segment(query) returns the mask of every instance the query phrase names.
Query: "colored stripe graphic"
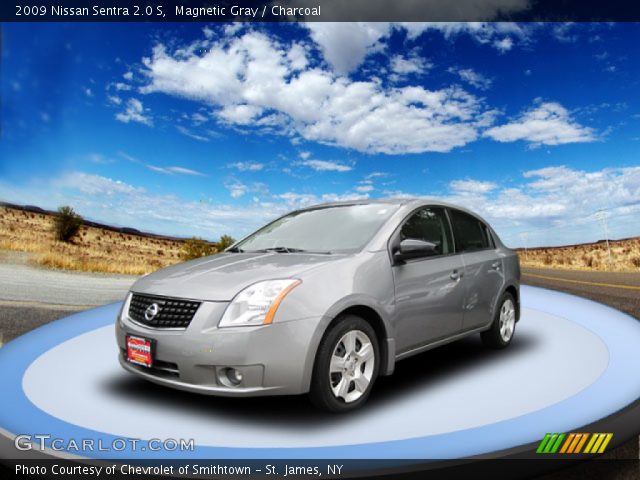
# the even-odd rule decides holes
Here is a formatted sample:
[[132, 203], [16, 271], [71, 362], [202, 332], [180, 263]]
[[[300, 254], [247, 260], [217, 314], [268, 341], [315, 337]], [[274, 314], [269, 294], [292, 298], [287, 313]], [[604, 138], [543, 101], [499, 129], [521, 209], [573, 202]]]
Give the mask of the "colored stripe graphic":
[[591, 440], [587, 446], [584, 453], [599, 454], [604, 452], [612, 437], [612, 433], [600, 433], [598, 434], [594, 434]]
[[548, 433], [544, 436], [535, 453], [548, 454], [578, 454], [582, 453], [589, 454], [599, 454], [604, 452], [613, 435], [612, 433], [593, 433], [595, 434], [577, 432], [573, 432], [568, 434]]
[[567, 434], [547, 433], [541, 442], [536, 452], [539, 453], [549, 454], [553, 454], [557, 452], [561, 444], [566, 435]]

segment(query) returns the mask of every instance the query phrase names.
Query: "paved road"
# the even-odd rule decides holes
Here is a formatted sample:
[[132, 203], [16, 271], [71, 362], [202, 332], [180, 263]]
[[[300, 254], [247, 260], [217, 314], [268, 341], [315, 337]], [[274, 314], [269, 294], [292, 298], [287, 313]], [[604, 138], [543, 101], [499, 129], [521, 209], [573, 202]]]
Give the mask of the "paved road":
[[0, 267], [0, 345], [26, 332], [51, 321], [81, 310], [122, 300], [137, 277], [132, 276], [80, 273], [44, 269], [28, 265], [26, 261], [27, 256], [8, 252], [2, 252]]
[[594, 300], [611, 306], [640, 319], [640, 273], [602, 272], [578, 271], [545, 269], [523, 268], [522, 283], [562, 291]]
[[0, 263], [0, 301], [37, 302], [43, 304], [50, 304], [80, 306], [97, 306], [121, 300], [137, 277], [130, 276], [77, 273], [43, 269], [27, 265]]

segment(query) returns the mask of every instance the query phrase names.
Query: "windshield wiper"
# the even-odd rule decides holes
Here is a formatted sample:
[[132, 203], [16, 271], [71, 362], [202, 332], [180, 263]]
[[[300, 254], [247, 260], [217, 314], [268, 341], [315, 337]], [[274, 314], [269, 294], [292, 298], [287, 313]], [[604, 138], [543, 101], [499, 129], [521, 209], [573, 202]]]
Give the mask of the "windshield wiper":
[[277, 247], [273, 247], [257, 250], [259, 252], [265, 252], [286, 253], [299, 253], [306, 252], [306, 250], [297, 248], [283, 246], [279, 246]]
[[266, 253], [270, 252], [279, 253], [301, 253], [322, 254], [331, 254], [331, 251], [310, 251], [303, 249], [291, 247], [281, 246], [273, 247], [256, 250], [253, 252]]
[[226, 252], [233, 253], [242, 253], [245, 251], [237, 247], [233, 247], [228, 249], [227, 248]]

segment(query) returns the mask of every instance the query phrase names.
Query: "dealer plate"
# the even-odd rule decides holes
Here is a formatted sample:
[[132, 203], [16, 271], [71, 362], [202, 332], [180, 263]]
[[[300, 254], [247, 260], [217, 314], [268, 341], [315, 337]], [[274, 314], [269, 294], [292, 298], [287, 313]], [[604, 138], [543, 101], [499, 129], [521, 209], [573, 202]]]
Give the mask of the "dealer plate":
[[127, 335], [126, 337], [127, 353], [127, 361], [139, 365], [149, 368], [153, 366], [153, 340], [140, 337]]

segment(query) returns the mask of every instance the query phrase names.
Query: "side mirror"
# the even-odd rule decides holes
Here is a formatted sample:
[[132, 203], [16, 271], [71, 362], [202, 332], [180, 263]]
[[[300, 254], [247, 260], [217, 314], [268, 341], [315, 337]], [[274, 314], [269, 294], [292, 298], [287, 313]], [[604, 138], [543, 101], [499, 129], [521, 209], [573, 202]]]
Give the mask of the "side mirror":
[[394, 258], [397, 262], [401, 263], [409, 259], [431, 256], [438, 254], [439, 246], [438, 244], [417, 239], [405, 239], [400, 242], [399, 248], [394, 252]]

